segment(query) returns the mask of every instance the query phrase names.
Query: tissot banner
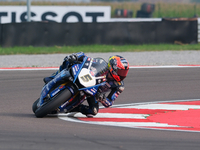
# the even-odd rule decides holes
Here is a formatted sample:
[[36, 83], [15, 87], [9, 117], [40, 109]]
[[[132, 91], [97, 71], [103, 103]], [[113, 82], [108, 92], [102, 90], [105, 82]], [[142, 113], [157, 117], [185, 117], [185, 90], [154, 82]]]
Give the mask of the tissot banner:
[[[111, 13], [111, 9], [110, 6], [31, 6], [31, 21], [36, 22], [40, 21], [57, 22], [106, 22], [110, 20]], [[25, 6], [0, 6], [0, 23], [9, 23], [22, 22], [26, 22], [27, 18], [27, 7]]]

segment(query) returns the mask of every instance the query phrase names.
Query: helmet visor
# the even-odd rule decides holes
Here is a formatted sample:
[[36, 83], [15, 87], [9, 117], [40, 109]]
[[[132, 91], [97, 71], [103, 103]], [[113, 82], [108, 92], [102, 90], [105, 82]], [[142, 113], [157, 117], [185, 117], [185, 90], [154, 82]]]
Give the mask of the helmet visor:
[[128, 69], [124, 70], [126, 69], [119, 69], [118, 68], [117, 73], [120, 77], [121, 81], [122, 80], [127, 76], [129, 70]]

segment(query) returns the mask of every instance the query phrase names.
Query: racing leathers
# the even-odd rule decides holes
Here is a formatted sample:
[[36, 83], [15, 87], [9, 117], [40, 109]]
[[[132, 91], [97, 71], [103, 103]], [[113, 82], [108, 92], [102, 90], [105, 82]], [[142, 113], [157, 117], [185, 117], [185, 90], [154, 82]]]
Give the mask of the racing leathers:
[[[102, 86], [100, 86], [96, 95], [94, 96], [87, 96], [87, 101], [89, 105], [90, 106], [88, 106], [81, 104], [72, 110], [70, 111], [73, 112], [80, 112], [88, 117], [91, 117], [97, 114], [99, 110], [99, 102], [105, 107], [110, 107], [121, 93], [123, 92], [124, 88], [124, 81], [118, 82], [112, 78], [111, 73], [110, 75], [109, 70], [107, 70], [106, 81], [106, 83]], [[60, 66], [59, 71], [58, 71], [51, 76], [49, 77], [44, 78], [44, 82], [46, 83], [48, 82], [55, 77], [58, 73], [59, 72], [66, 68], [70, 67], [71, 63], [72, 62], [77, 61], [82, 62], [83, 60], [86, 56], [83, 52], [79, 52], [79, 53], [68, 55], [70, 56], [65, 57], [62, 65]]]

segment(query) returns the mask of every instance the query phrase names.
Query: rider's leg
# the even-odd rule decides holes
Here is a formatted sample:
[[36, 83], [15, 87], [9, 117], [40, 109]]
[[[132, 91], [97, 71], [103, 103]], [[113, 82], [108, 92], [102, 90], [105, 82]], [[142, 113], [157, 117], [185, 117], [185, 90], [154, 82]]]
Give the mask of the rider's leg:
[[97, 114], [99, 109], [99, 105], [94, 96], [89, 97], [87, 99], [87, 103], [88, 101], [89, 106], [88, 106], [81, 104], [69, 112], [80, 112], [88, 117], [92, 117], [96, 115]]

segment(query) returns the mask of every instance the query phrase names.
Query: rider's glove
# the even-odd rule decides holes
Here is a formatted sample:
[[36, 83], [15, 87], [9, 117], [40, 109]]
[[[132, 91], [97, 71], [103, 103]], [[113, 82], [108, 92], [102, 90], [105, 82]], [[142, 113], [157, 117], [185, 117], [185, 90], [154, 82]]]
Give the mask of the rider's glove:
[[72, 54], [70, 55], [65, 57], [64, 60], [70, 62], [71, 63], [78, 60], [78, 56], [76, 54]]
[[112, 102], [107, 98], [106, 98], [105, 94], [101, 93], [97, 93], [96, 96], [97, 101], [102, 103], [102, 105], [106, 107], [110, 107], [112, 104]]
[[105, 94], [99, 92], [96, 94], [96, 98], [98, 102], [101, 102], [105, 100], [106, 98]]

